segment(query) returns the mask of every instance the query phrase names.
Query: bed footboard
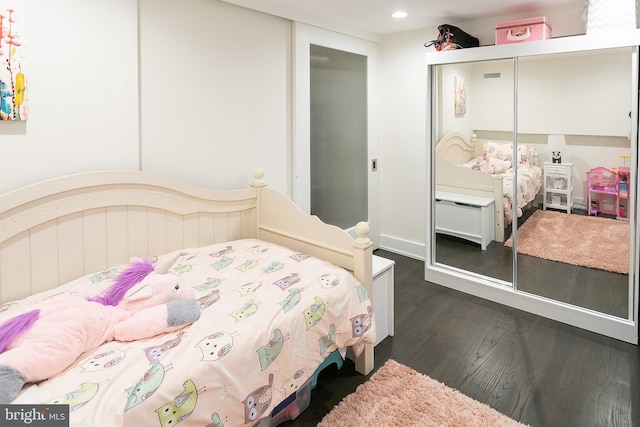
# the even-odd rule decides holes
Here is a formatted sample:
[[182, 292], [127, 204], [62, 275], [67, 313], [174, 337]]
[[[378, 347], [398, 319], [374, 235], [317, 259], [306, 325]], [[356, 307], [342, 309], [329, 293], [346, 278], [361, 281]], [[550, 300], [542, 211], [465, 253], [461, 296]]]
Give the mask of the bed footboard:
[[[255, 181], [253, 185], [258, 191], [257, 218], [257, 237], [262, 240], [273, 242], [314, 256], [323, 259], [352, 272], [355, 277], [365, 288], [372, 303], [374, 298], [372, 272], [372, 243], [367, 236], [369, 232], [369, 225], [365, 222], [358, 223], [356, 227], [357, 238], [353, 239], [348, 233], [338, 227], [324, 223], [318, 217], [305, 214], [291, 201], [283, 195], [266, 187], [261, 178], [261, 171], [257, 171]], [[356, 360], [356, 370], [364, 375], [372, 371], [374, 366], [373, 344], [366, 344], [362, 353]]]

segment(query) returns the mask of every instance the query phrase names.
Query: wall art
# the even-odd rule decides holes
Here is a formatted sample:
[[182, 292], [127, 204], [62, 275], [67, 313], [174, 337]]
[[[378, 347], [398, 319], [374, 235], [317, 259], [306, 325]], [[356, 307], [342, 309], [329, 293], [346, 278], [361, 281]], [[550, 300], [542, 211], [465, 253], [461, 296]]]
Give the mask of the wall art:
[[24, 68], [26, 55], [24, 46], [25, 32], [25, 0], [0, 0], [0, 120], [10, 120], [15, 121], [27, 119], [26, 76]]
[[464, 77], [454, 76], [454, 109], [455, 117], [464, 117], [466, 113], [466, 82]]

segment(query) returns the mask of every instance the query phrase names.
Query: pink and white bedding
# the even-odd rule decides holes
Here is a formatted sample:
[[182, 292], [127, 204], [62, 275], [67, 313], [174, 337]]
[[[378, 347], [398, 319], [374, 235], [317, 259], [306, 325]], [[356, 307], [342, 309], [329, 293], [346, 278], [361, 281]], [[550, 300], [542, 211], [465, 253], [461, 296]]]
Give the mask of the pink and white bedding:
[[[202, 309], [200, 319], [182, 330], [140, 341], [126, 343], [113, 341], [85, 354], [61, 374], [40, 383], [26, 386], [14, 403], [66, 403], [70, 405], [70, 422], [72, 426], [171, 426], [181, 423], [186, 426], [226, 425], [231, 426], [253, 425], [259, 420], [269, 416], [273, 408], [307, 381], [326, 356], [334, 350], [352, 346], [357, 355], [366, 343], [375, 343], [375, 326], [371, 303], [365, 290], [350, 273], [325, 261], [271, 243], [248, 239], [180, 251], [180, 256], [172, 268], [194, 288]], [[4, 306], [0, 316], [0, 323], [40, 301], [72, 294], [91, 296], [99, 294], [111, 284], [111, 278], [124, 266], [120, 266], [75, 280], [55, 289]], [[175, 253], [159, 257], [164, 260]]]
[[[517, 169], [517, 195], [516, 208], [517, 218], [523, 214], [523, 210], [530, 202], [534, 200], [541, 188], [542, 182], [542, 171], [540, 167], [536, 166], [531, 166], [519, 165]], [[512, 221], [513, 193], [513, 169], [503, 173], [504, 209], [506, 221]]]
[[542, 170], [537, 164], [536, 154], [533, 148], [522, 144], [518, 145], [517, 157], [514, 162], [512, 144], [502, 144], [486, 141], [483, 146], [484, 154], [465, 163], [461, 166], [491, 174], [503, 176], [503, 203], [506, 223], [513, 220], [513, 193], [514, 187], [513, 182], [515, 169], [513, 165], [517, 162], [516, 213], [519, 218], [522, 214], [522, 209], [535, 199], [542, 186]]

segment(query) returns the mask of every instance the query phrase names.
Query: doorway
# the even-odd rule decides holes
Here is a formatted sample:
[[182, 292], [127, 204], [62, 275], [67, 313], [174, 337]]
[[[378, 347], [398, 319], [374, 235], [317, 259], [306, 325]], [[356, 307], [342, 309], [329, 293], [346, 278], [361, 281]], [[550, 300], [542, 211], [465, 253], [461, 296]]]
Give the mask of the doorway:
[[368, 200], [367, 163], [361, 160], [367, 158], [367, 84], [366, 57], [361, 55], [317, 45], [310, 45], [310, 113], [310, 172], [311, 176], [310, 189], [310, 213], [317, 216], [325, 222], [347, 229], [368, 216]]
[[354, 236], [356, 222], [368, 220], [370, 227], [369, 237], [377, 248], [378, 236], [378, 188], [377, 73], [377, 44], [367, 41], [294, 22], [295, 32], [294, 84], [294, 133], [293, 152], [294, 174], [294, 201], [303, 211], [317, 216], [326, 223], [332, 224], [348, 231]]

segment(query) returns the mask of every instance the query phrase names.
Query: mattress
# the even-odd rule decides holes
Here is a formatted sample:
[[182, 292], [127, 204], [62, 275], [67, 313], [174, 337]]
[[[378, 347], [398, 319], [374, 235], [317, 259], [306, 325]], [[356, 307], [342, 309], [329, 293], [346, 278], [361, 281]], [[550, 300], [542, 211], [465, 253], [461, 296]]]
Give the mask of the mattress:
[[[44, 404], [69, 404], [71, 426], [117, 426], [226, 425], [230, 426], [253, 425], [268, 417], [277, 405], [306, 384], [327, 355], [339, 348], [344, 356], [346, 347], [351, 346], [356, 354], [361, 353], [365, 343], [375, 343], [375, 321], [371, 302], [365, 289], [349, 272], [327, 262], [281, 246], [254, 239], [244, 239], [203, 247], [186, 249], [157, 257], [159, 262], [179, 255], [170, 271], [179, 275], [195, 290], [201, 311], [200, 318], [191, 325], [173, 332], [134, 342], [111, 341], [85, 353], [62, 373], [39, 383], [27, 385], [13, 403]], [[55, 289], [4, 305], [0, 314], [0, 323], [32, 307], [72, 295], [96, 296], [109, 287], [114, 277], [125, 266], [117, 266], [75, 280]]]
[[[540, 190], [542, 185], [542, 171], [540, 167], [536, 166], [531, 166], [519, 165], [517, 169], [517, 189], [516, 210], [517, 218], [523, 214], [523, 210], [529, 203], [533, 201]], [[513, 217], [512, 212], [513, 200], [513, 169], [504, 173], [503, 172], [504, 209], [506, 221], [511, 221]]]

